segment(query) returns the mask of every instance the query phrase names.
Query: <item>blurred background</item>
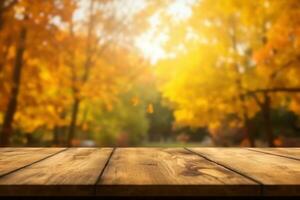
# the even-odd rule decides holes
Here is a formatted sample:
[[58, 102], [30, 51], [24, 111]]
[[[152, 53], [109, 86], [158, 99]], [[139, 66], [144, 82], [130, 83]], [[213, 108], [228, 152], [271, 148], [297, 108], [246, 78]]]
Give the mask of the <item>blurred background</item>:
[[300, 0], [157, 0], [0, 0], [0, 146], [43, 146], [47, 147], [62, 146], [161, 146], [165, 147], [188, 146], [295, 147], [300, 145]]

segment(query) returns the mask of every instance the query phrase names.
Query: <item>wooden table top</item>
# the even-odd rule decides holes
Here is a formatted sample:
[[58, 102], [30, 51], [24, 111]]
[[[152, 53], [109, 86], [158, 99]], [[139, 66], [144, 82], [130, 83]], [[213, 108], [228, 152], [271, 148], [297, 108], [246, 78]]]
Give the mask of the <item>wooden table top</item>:
[[194, 195], [198, 196], [239, 195], [253, 196], [300, 195], [300, 148], [0, 148], [0, 196], [36, 195], [40, 196], [47, 195], [106, 195], [130, 195], [151, 196], [162, 195], [171, 196], [176, 195], [183, 196]]

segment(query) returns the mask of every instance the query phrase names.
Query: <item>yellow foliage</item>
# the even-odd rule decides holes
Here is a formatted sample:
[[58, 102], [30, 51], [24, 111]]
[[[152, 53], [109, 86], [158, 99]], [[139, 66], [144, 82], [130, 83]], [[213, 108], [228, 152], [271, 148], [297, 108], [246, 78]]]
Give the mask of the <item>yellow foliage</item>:
[[[149, 7], [139, 14], [140, 18], [136, 17], [129, 23], [111, 18], [107, 19], [106, 11], [91, 11], [91, 17], [74, 20], [74, 13], [80, 6], [77, 1], [64, 0], [59, 7], [56, 1], [38, 1], [22, 0], [5, 13], [0, 33], [0, 115], [2, 119], [10, 97], [11, 88], [15, 87], [12, 77], [16, 59], [16, 52], [19, 41], [18, 36], [22, 27], [26, 27], [28, 32], [25, 44], [21, 81], [19, 85], [17, 112], [14, 117], [15, 126], [27, 132], [33, 132], [41, 128], [52, 129], [57, 126], [68, 126], [72, 114], [74, 102], [80, 101], [78, 120], [88, 120], [81, 125], [86, 132], [89, 128], [88, 122], [95, 120], [95, 116], [84, 114], [83, 110], [99, 104], [108, 111], [112, 111], [120, 95], [129, 91], [137, 84], [155, 84], [174, 111], [176, 125], [194, 127], [207, 126], [214, 137], [226, 116], [234, 116], [235, 120], [229, 121], [229, 128], [235, 128], [245, 125], [246, 118], [252, 118], [262, 107], [256, 100], [263, 101], [263, 95], [257, 94], [257, 100], [249, 96], [247, 92], [259, 89], [281, 87], [299, 87], [300, 62], [299, 58], [300, 46], [300, 4], [298, 0], [281, 1], [271, 0], [252, 1], [240, 0], [220, 0], [216, 3], [210, 0], [202, 0], [190, 5], [190, 9], [185, 7], [186, 20], [178, 20], [179, 16], [174, 17], [170, 14], [169, 1], [160, 1], [149, 3]], [[287, 106], [296, 113], [300, 113], [300, 95], [271, 94], [272, 107]], [[151, 50], [158, 46], [157, 51], [150, 51], [148, 55], [141, 55], [142, 49], [135, 49], [135, 42], [142, 34], [155, 33], [153, 37], [157, 44], [146, 41], [140, 41]], [[130, 99], [131, 105], [137, 107], [143, 103], [139, 97], [135, 96]], [[154, 107], [151, 103], [146, 106], [146, 112], [150, 114], [154, 113]], [[151, 60], [146, 60], [146, 57], [159, 57], [150, 69]], [[148, 22], [156, 25], [148, 26]]]

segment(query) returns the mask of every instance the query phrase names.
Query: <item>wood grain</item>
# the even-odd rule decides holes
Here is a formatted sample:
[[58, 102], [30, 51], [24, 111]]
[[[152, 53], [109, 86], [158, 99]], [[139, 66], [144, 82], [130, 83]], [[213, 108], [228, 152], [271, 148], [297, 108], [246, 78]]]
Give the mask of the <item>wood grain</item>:
[[299, 148], [281, 148], [277, 149], [269, 148], [242, 149], [238, 148], [191, 148], [187, 149], [179, 148], [117, 148], [114, 153], [111, 148], [71, 148], [67, 149], [59, 148], [0, 148], [0, 196], [32, 195], [37, 196], [49, 195], [54, 196], [70, 195], [74, 196], [79, 195], [129, 195], [152, 196], [160, 195], [175, 196], [196, 195], [194, 196], [243, 195], [300, 195], [300, 173]]
[[118, 148], [114, 153], [110, 160], [108, 165], [105, 170], [97, 188], [97, 195], [150, 195], [229, 195], [259, 195], [260, 189], [258, 184], [240, 175], [214, 163], [208, 161], [182, 148], [174, 148], [170, 149], [158, 148]]
[[300, 163], [298, 160], [294, 160], [274, 155], [266, 154], [258, 152], [251, 151], [247, 149], [235, 148], [189, 148], [190, 150], [198, 153], [216, 162], [229, 167], [232, 169], [244, 174], [255, 179], [263, 184], [263, 195], [300, 195]]
[[52, 155], [61, 151], [65, 149], [63, 148], [0, 148], [0, 176], [2, 176], [6, 174], [33, 163]]
[[94, 191], [93, 185], [95, 184], [109, 157], [112, 151], [111, 148], [71, 148], [54, 156], [13, 173], [1, 178], [0, 181], [0, 194], [13, 195], [14, 191], [18, 191], [18, 195], [87, 195], [92, 195]]
[[253, 151], [263, 152], [266, 153], [275, 155], [279, 155], [280, 156], [289, 158], [299, 160], [300, 162], [300, 148], [247, 148]]

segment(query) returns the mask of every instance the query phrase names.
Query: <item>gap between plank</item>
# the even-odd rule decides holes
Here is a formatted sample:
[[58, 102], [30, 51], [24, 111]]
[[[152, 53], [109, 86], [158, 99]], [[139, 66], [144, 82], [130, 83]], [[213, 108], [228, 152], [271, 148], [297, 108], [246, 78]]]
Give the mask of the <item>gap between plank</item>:
[[[104, 173], [104, 172], [108, 165], [110, 160], [111, 160], [111, 158], [116, 149], [115, 147], [114, 147], [111, 152], [106, 161], [104, 166], [99, 175], [94, 185], [97, 186], [100, 181]], [[96, 191], [96, 186], [95, 188], [95, 193]]]
[[29, 164], [23, 166], [14, 170], [8, 172], [4, 174], [0, 175], [0, 179], [3, 178], [3, 177], [18, 171], [25, 168], [37, 163], [47, 159], [58, 154], [67, 150], [69, 148], [65, 148], [59, 151], [49, 155], [43, 158], [33, 162]]
[[263, 183], [258, 180], [247, 175], [242, 173], [242, 172], [239, 171], [224, 164], [213, 160], [202, 154], [198, 152], [196, 152], [186, 147], [184, 147], [184, 149], [201, 157], [209, 161], [225, 168], [246, 178], [249, 179], [254, 182], [258, 184], [260, 188], [260, 193], [262, 197], [263, 195]]
[[283, 155], [278, 154], [276, 153], [266, 152], [259, 150], [255, 149], [247, 148], [247, 150], [261, 153], [270, 155], [275, 156], [283, 157], [284, 158], [291, 159], [295, 160], [300, 161], [300, 159], [296, 158]]

